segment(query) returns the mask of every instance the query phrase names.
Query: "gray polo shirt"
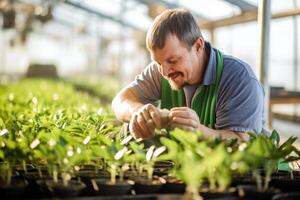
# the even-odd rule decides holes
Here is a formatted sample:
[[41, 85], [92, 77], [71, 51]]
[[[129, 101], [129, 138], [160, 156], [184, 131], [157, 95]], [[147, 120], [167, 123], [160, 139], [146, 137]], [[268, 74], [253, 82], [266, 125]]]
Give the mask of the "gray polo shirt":
[[[224, 65], [219, 87], [217, 98], [216, 113], [216, 129], [231, 130], [241, 132], [253, 131], [257, 133], [261, 133], [264, 125], [264, 94], [263, 89], [260, 84], [250, 66], [246, 63], [236, 58], [224, 54]], [[162, 76], [158, 70], [158, 65], [153, 62], [148, 65], [141, 74], [140, 73], [130, 85], [137, 93], [143, 103], [152, 103], [156, 106], [161, 97], [161, 80]], [[202, 83], [200, 85], [209, 85], [214, 83], [216, 78], [216, 49], [212, 48], [210, 44], [206, 42], [206, 48], [209, 53], [209, 58]], [[194, 86], [188, 86], [183, 88], [186, 95], [187, 106], [190, 107], [190, 102], [195, 92], [198, 85]]]

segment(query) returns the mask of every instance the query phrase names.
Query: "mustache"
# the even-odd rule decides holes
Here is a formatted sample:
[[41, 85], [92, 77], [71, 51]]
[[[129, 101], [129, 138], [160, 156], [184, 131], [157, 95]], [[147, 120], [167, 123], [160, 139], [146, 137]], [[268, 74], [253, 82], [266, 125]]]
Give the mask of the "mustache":
[[178, 75], [183, 75], [183, 73], [181, 72], [173, 72], [169, 74], [168, 73], [168, 78], [171, 78]]

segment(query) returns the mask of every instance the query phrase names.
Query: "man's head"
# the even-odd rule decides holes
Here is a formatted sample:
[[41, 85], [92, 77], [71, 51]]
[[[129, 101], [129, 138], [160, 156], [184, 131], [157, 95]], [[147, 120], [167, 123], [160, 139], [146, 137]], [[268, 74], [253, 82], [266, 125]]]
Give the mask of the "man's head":
[[166, 10], [155, 19], [147, 34], [146, 43], [147, 47], [151, 54], [152, 59], [159, 64], [161, 73], [169, 82], [173, 89], [179, 89], [188, 84], [195, 84], [201, 81], [204, 63], [204, 41], [200, 29], [191, 13], [183, 9], [173, 9], [171, 10]]

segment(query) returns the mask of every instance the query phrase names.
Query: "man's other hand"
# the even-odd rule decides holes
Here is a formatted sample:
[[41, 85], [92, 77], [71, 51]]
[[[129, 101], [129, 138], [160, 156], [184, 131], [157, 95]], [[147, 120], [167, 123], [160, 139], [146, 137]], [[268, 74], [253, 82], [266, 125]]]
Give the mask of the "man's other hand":
[[195, 132], [195, 131], [199, 130], [200, 124], [199, 118], [196, 112], [193, 110], [187, 107], [174, 107], [176, 108], [172, 108], [170, 111], [171, 129], [178, 128], [184, 129], [186, 130]]
[[138, 138], [147, 139], [151, 138], [154, 136], [154, 132], [155, 128], [160, 129], [162, 128], [161, 123], [160, 111], [158, 108], [151, 104], [146, 104], [133, 113], [131, 119], [129, 123], [129, 130], [135, 139], [140, 139]]

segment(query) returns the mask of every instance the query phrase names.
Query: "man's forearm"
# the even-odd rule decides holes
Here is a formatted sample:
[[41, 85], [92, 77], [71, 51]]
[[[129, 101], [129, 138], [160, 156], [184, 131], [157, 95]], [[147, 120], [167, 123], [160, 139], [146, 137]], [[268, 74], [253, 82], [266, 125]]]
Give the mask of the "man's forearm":
[[121, 91], [113, 100], [112, 104], [112, 108], [115, 114], [118, 119], [125, 122], [129, 122], [133, 113], [141, 107], [144, 105], [138, 101], [138, 99], [132, 89], [128, 89]]
[[209, 128], [203, 125], [200, 125], [199, 129], [204, 135], [204, 137], [216, 137], [229, 138], [242, 140], [247, 141], [249, 138], [248, 134], [247, 134], [243, 132], [236, 132], [228, 130], [217, 130]]

